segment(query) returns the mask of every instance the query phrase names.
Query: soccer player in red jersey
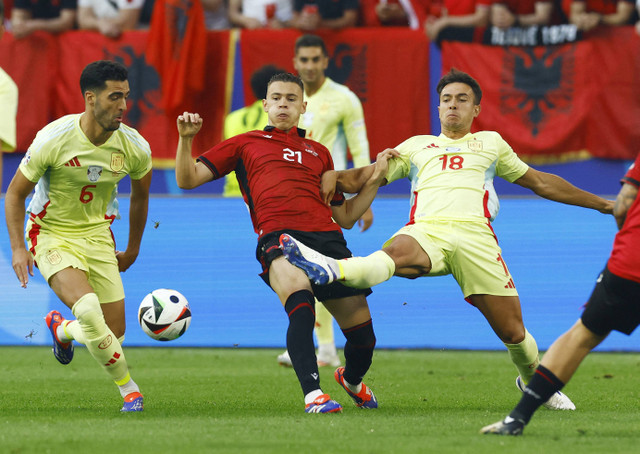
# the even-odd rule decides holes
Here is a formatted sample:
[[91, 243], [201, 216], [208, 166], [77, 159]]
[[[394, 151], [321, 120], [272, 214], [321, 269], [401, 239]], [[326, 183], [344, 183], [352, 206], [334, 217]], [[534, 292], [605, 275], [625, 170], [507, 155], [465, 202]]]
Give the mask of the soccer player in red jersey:
[[385, 162], [392, 155], [385, 151], [379, 156], [374, 174], [357, 196], [347, 200], [339, 193], [328, 207], [320, 196], [322, 174], [334, 167], [329, 150], [319, 143], [305, 138], [305, 131], [297, 128], [299, 117], [307, 109], [303, 97], [303, 83], [298, 77], [288, 73], [281, 73], [271, 78], [263, 104], [269, 118], [269, 126], [230, 138], [202, 154], [194, 164], [191, 143], [203, 124], [199, 114], [185, 112], [177, 118], [179, 137], [176, 160], [176, 177], [179, 188], [190, 189], [221, 177], [235, 169], [244, 200], [249, 208], [254, 228], [258, 236], [257, 257], [263, 268], [262, 278], [276, 292], [289, 317], [286, 345], [305, 397], [305, 413], [332, 413], [341, 411], [342, 407], [321, 390], [313, 340], [313, 331], [315, 319], [314, 296], [325, 304], [340, 326], [346, 338], [344, 352], [346, 365], [335, 370], [335, 378], [360, 408], [377, 408], [376, 397], [362, 381], [370, 366], [376, 341], [372, 325], [371, 316], [365, 296], [371, 293], [370, 289], [358, 290], [339, 285], [324, 287], [312, 285], [304, 272], [286, 261], [279, 246], [279, 237], [284, 232], [292, 232], [331, 256], [343, 258], [351, 256], [339, 226], [351, 228], [371, 204], [387, 167]]
[[483, 428], [481, 432], [505, 435], [520, 435], [536, 410], [552, 395], [561, 389], [571, 378], [587, 354], [598, 345], [614, 330], [630, 335], [640, 323], [640, 237], [640, 202], [637, 196], [640, 185], [640, 153], [622, 180], [622, 187], [615, 201], [614, 214], [619, 230], [615, 237], [612, 252], [604, 269], [598, 278], [595, 287], [580, 319], [566, 332], [555, 341], [546, 353], [517, 405], [505, 419]]

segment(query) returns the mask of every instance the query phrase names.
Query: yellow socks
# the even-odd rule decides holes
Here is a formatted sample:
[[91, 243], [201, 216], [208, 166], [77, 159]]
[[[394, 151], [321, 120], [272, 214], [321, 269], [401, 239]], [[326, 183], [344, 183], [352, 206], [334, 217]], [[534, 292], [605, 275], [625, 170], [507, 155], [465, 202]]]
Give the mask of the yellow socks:
[[316, 316], [316, 320], [315, 331], [318, 343], [319, 344], [334, 344], [334, 340], [333, 317], [323, 304], [316, 302], [315, 308]]
[[77, 323], [67, 323], [66, 330], [79, 342], [84, 343], [90, 353], [113, 380], [120, 386], [127, 383], [130, 379], [127, 364], [120, 343], [106, 324], [97, 295], [93, 293], [87, 293], [74, 304], [72, 311], [77, 319]]
[[384, 252], [379, 250], [366, 257], [354, 257], [337, 261], [340, 269], [340, 278], [342, 283], [347, 286], [355, 288], [366, 288], [374, 286], [391, 278], [395, 271], [395, 264], [391, 257]]
[[539, 363], [539, 354], [536, 342], [532, 335], [525, 329], [525, 337], [523, 341], [517, 344], [505, 344], [508, 350], [510, 358], [516, 367], [524, 383], [527, 384], [533, 376]]

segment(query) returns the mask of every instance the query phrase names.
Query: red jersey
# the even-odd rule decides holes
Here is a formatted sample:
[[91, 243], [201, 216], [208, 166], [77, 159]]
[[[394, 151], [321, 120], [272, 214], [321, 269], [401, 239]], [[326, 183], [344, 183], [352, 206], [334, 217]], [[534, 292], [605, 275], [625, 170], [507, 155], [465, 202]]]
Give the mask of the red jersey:
[[584, 3], [586, 4], [586, 12], [596, 12], [602, 14], [613, 14], [617, 12], [618, 4], [623, 2], [630, 3], [634, 3], [636, 0], [563, 0], [562, 5], [564, 11], [568, 18], [569, 14], [570, 16], [571, 3], [575, 2]]
[[[609, 270], [617, 276], [640, 283], [640, 195], [633, 202], [628, 211], [623, 226], [616, 235], [614, 241], [613, 249], [607, 265]], [[629, 169], [624, 177], [621, 181], [640, 188], [640, 153], [634, 163]]]
[[[263, 131], [257, 130], [235, 136], [215, 146], [200, 156], [198, 160], [208, 167], [217, 180], [235, 169], [245, 203], [249, 208], [254, 228], [259, 237], [270, 232], [287, 229], [311, 232], [340, 230], [339, 226], [333, 221], [331, 208], [325, 205], [320, 196], [321, 175], [326, 171], [333, 169], [333, 162], [329, 150], [318, 142], [304, 138], [306, 131], [293, 127], [288, 133], [268, 125]], [[334, 199], [334, 205], [344, 202], [344, 195], [338, 194]]]
[[457, 16], [470, 15], [475, 13], [477, 6], [482, 6], [489, 7], [493, 2], [493, 0], [444, 0], [443, 4], [445, 9], [447, 10], [447, 14], [451, 16]]

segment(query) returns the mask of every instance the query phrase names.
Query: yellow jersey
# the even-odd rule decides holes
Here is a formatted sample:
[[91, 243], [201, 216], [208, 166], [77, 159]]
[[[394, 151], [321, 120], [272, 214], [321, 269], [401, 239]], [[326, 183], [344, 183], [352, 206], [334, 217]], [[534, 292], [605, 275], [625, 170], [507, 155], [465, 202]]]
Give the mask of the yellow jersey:
[[131, 179], [138, 180], [145, 176], [152, 168], [151, 152], [148, 142], [134, 129], [122, 124], [105, 143], [97, 147], [91, 143], [79, 125], [81, 114], [71, 114], [54, 121], [39, 131], [20, 164], [19, 169], [26, 178], [36, 184], [35, 193], [28, 206], [29, 224], [36, 222], [41, 231], [48, 231], [68, 237], [77, 238], [87, 237], [109, 227], [113, 220], [119, 218], [117, 195], [117, 183], [128, 174]]
[[497, 132], [482, 131], [454, 140], [442, 134], [438, 136], [428, 135], [415, 136], [395, 147], [401, 156], [390, 160], [386, 180], [390, 182], [409, 176], [412, 181], [412, 200], [410, 222], [425, 220], [485, 221], [495, 218], [499, 209], [499, 202], [493, 186], [493, 176], [500, 176], [511, 183], [524, 175], [529, 167], [516, 154]]
[[337, 83], [327, 77], [318, 91], [310, 96], [304, 96], [307, 103], [306, 111], [299, 120], [299, 127], [306, 130], [306, 137], [318, 142], [330, 150], [336, 170], [343, 170], [347, 168], [347, 145], [353, 159], [354, 167], [361, 167], [371, 164], [368, 141], [362, 105], [357, 96], [347, 87]]
[[16, 147], [16, 120], [18, 105], [18, 90], [17, 86], [10, 76], [0, 68], [0, 141], [1, 147], [0, 152], [5, 151], [13, 151]]

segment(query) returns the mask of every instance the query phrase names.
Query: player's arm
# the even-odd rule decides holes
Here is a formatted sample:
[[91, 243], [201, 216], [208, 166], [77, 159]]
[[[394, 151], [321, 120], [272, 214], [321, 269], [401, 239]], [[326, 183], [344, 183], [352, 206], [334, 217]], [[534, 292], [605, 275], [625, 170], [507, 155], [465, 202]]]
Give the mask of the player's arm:
[[33, 191], [35, 184], [25, 177], [19, 168], [15, 174], [7, 190], [5, 197], [5, 215], [12, 253], [12, 266], [17, 277], [22, 287], [26, 288], [29, 279], [29, 275], [33, 276], [33, 258], [30, 252], [26, 248], [24, 237], [25, 207], [25, 201], [28, 195]]
[[614, 202], [600, 197], [576, 187], [562, 178], [556, 175], [536, 170], [530, 167], [523, 176], [513, 182], [531, 190], [538, 195], [547, 199], [566, 204], [580, 206], [597, 210], [605, 214], [612, 214]]
[[194, 162], [192, 155], [192, 147], [194, 136], [201, 130], [203, 119], [196, 113], [185, 112], [177, 118], [177, 125], [179, 138], [176, 155], [176, 167], [175, 171], [177, 184], [182, 189], [192, 189], [212, 180], [214, 176], [212, 172], [203, 164], [199, 162]]
[[616, 198], [614, 205], [613, 212], [618, 228], [621, 229], [625, 221], [628, 210], [636, 198], [638, 193], [638, 187], [628, 183], [624, 183]]
[[378, 189], [382, 184], [388, 171], [388, 160], [395, 155], [393, 154], [396, 150], [388, 149], [378, 154], [376, 163], [366, 167], [371, 169], [370, 176], [360, 189], [357, 195], [347, 200], [341, 206], [332, 206], [333, 216], [334, 220], [343, 228], [350, 229], [370, 206], [376, 196]]
[[129, 235], [127, 247], [124, 252], [116, 252], [116, 257], [118, 261], [119, 271], [124, 272], [134, 263], [139, 253], [142, 238], [147, 219], [149, 196], [149, 191], [152, 175], [151, 169], [145, 176], [138, 180], [131, 179], [131, 191], [129, 217]]

